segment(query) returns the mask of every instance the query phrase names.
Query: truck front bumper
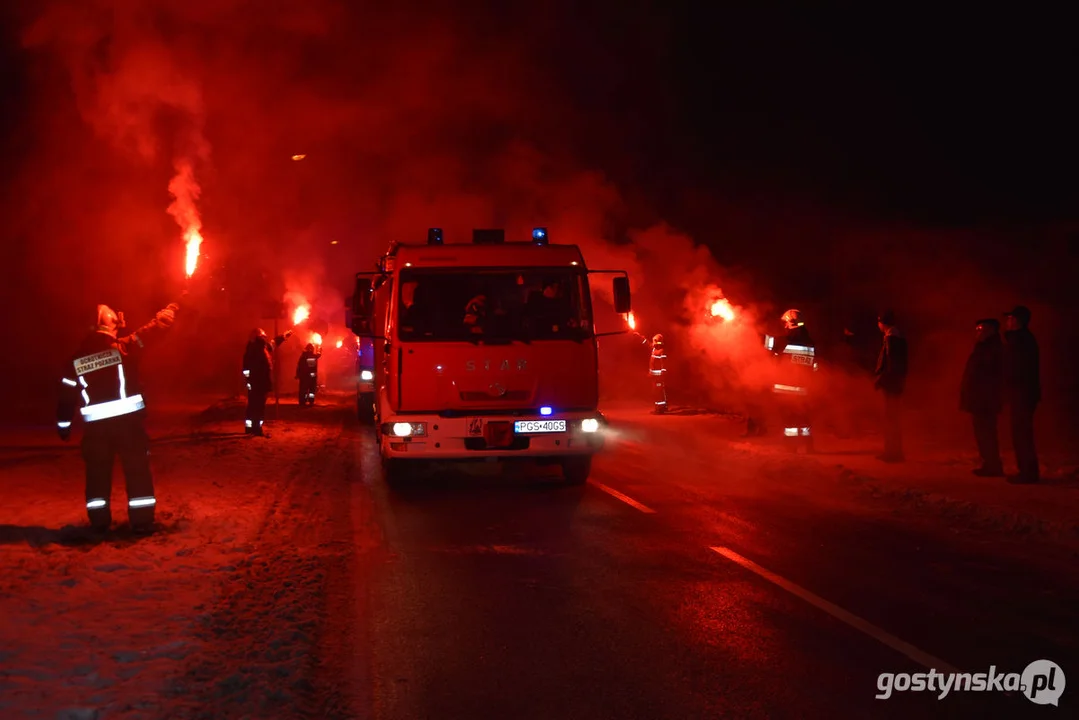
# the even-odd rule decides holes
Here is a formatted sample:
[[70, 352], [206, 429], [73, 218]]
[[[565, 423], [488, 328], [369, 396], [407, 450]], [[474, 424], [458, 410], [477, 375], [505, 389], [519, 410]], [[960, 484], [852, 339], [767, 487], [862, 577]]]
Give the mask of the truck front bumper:
[[[457, 460], [487, 458], [554, 457], [593, 454], [603, 449], [607, 424], [600, 412], [566, 414], [555, 417], [527, 416], [482, 416], [447, 418], [436, 415], [414, 414], [390, 416], [379, 425], [382, 457], [422, 460]], [[545, 431], [552, 428], [551, 423], [565, 422], [565, 430]], [[489, 428], [488, 423], [501, 424]]]

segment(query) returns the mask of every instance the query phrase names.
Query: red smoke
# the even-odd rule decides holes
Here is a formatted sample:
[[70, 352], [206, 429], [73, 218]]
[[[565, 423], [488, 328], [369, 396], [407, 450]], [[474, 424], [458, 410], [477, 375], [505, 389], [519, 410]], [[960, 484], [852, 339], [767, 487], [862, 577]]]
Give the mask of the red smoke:
[[[199, 319], [180, 323], [201, 355], [181, 376], [210, 384], [235, 375], [236, 359], [250, 328], [266, 321], [266, 306], [299, 292], [312, 304], [312, 314], [338, 324], [356, 270], [369, 270], [391, 240], [422, 242], [428, 226], [444, 227], [449, 242], [466, 238], [473, 227], [505, 227], [510, 236], [525, 237], [533, 225], [547, 225], [553, 242], [579, 243], [591, 268], [623, 268], [630, 271], [641, 334], [664, 333], [672, 357], [671, 392], [698, 401], [738, 407], [741, 389], [757, 387], [761, 332], [772, 331], [785, 307], [801, 306], [822, 345], [841, 334], [848, 308], [895, 305], [912, 340], [918, 391], [947, 419], [957, 415], [943, 400], [967, 349], [966, 325], [1017, 300], [1018, 288], [983, 278], [954, 277], [963, 260], [937, 260], [947, 243], [935, 238], [915, 254], [910, 233], [857, 232], [764, 203], [747, 207], [716, 193], [696, 193], [706, 229], [696, 239], [660, 221], [637, 193], [581, 162], [581, 149], [595, 143], [635, 153], [615, 110], [583, 111], [541, 59], [560, 56], [550, 31], [561, 24], [542, 3], [496, 16], [401, 4], [227, 0], [52, 0], [27, 7], [25, 42], [34, 52], [34, 116], [40, 119], [40, 151], [20, 172], [20, 211], [10, 213], [13, 232], [38, 254], [24, 259], [33, 294], [65, 343], [82, 330], [87, 309], [104, 300], [121, 304], [132, 318], [155, 311], [179, 286], [182, 255], [173, 221], [161, 210], [173, 190], [172, 214], [182, 233], [205, 223], [212, 263], [205, 254], [194, 279], [215, 278]], [[633, 337], [603, 339], [606, 387], [645, 385], [647, 356]], [[717, 326], [701, 317], [715, 285], [737, 309], [735, 321]], [[721, 266], [701, 242], [725, 258], [746, 247], [762, 248], [757, 272]], [[595, 280], [599, 330], [625, 327], [608, 306], [610, 282]], [[642, 76], [631, 83], [638, 97], [663, 104], [665, 87]], [[561, 58], [573, 73], [594, 81], [596, 98], [606, 87], [587, 62]], [[961, 309], [945, 290], [959, 287], [969, 290]], [[941, 306], [955, 312], [953, 326], [941, 321]]]

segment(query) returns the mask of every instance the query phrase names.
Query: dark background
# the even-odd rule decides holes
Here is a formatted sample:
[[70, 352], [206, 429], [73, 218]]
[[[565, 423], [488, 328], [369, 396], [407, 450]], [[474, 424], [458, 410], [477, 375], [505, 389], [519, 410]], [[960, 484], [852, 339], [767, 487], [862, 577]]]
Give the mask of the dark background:
[[[555, 241], [580, 242], [592, 266], [613, 265], [631, 270], [639, 312], [649, 332], [665, 331], [680, 362], [671, 392], [697, 394], [712, 364], [749, 350], [699, 347], [690, 336], [685, 298], [705, 283], [717, 283], [762, 332], [791, 304], [805, 308], [824, 349], [854, 325], [870, 356], [879, 339], [872, 322], [877, 308], [894, 306], [913, 346], [912, 405], [959, 429], [956, 386], [975, 320], [1024, 302], [1034, 310], [1033, 328], [1043, 346], [1046, 393], [1045, 430], [1070, 438], [1074, 401], [1077, 116], [1072, 99], [1077, 53], [1063, 16], [1008, 14], [755, 8], [703, 11], [689, 3], [368, 3], [223, 0], [3, 2], [3, 299], [10, 334], [32, 351], [8, 353], [11, 403], [51, 410], [57, 369], [92, 319], [94, 303], [113, 303], [137, 324], [181, 291], [183, 250], [179, 229], [166, 211], [175, 160], [195, 157], [206, 252], [178, 335], [150, 361], [157, 386], [238, 389], [239, 352], [265, 301], [302, 296], [316, 304], [316, 313], [336, 322], [353, 272], [369, 268], [391, 238], [421, 240], [427, 226], [442, 225], [452, 239], [475, 227], [548, 225]], [[608, 371], [634, 378], [644, 360], [631, 340], [604, 344]], [[735, 384], [712, 388], [715, 402], [728, 404]]]

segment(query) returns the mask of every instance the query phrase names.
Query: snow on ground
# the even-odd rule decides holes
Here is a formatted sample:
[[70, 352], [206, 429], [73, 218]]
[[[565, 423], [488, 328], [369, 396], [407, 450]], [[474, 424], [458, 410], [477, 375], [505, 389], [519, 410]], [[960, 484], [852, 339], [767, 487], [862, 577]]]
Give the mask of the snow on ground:
[[233, 400], [201, 413], [190, 407], [151, 409], [152, 450], [161, 530], [150, 537], [136, 537], [127, 530], [122, 475], [118, 466], [114, 483], [114, 531], [102, 541], [88, 535], [83, 507], [82, 466], [77, 449], [43, 437], [6, 439], [0, 454], [5, 502], [0, 524], [0, 718], [56, 718], [60, 712], [72, 717], [157, 718], [271, 717], [280, 706], [309, 710], [309, 717], [326, 717], [334, 693], [317, 688], [315, 650], [320, 638], [327, 567], [348, 552], [333, 536], [334, 495], [346, 480], [341, 468], [351, 454], [342, 446], [341, 429], [348, 412], [340, 399], [335, 407], [282, 406], [282, 421], [272, 425], [272, 439], [250, 438], [242, 435], [242, 405]]
[[[738, 417], [680, 407], [666, 416], [651, 416], [639, 409], [618, 408], [607, 413], [614, 424], [623, 424], [626, 429], [617, 434], [616, 452], [647, 452], [644, 442], [658, 442], [683, 449], [686, 463], [713, 464], [721, 452], [725, 463], [751, 464], [758, 469], [760, 483], [770, 491], [804, 495], [808, 501], [902, 512], [906, 519], [953, 528], [1053, 542], [1079, 554], [1079, 458], [1076, 451], [1042, 452], [1043, 481], [1035, 485], [1012, 485], [1002, 478], [979, 478], [970, 473], [978, 464], [975, 450], [944, 447], [933, 438], [906, 437], [907, 463], [885, 464], [876, 459], [883, 441], [877, 436], [841, 439], [827, 434], [817, 437], [813, 454], [792, 453], [783, 438], [740, 438], [744, 427]], [[1006, 465], [1010, 458], [1007, 436], [1001, 437]]]

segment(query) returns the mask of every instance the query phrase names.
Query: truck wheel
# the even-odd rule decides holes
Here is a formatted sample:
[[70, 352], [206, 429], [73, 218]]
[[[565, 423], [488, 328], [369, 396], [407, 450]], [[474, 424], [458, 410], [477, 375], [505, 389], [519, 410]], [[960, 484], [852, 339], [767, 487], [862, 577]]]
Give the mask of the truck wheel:
[[359, 394], [357, 400], [357, 415], [360, 422], [366, 425], [374, 424], [374, 396], [371, 394]]
[[562, 466], [564, 478], [567, 484], [572, 485], [582, 485], [586, 483], [590, 474], [592, 461], [592, 456], [588, 455], [582, 456], [575, 456], [567, 458], [562, 461]]

